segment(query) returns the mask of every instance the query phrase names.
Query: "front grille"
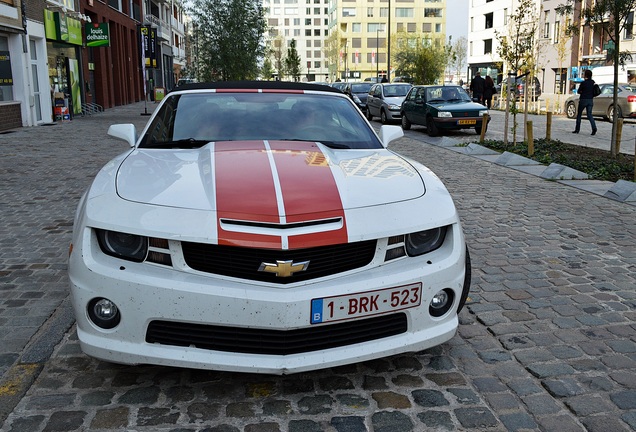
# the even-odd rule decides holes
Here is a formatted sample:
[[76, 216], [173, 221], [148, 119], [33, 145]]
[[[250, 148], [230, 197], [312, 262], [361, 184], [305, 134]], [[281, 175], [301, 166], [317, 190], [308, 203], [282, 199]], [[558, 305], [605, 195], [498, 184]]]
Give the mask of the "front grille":
[[407, 319], [405, 313], [399, 313], [327, 325], [319, 325], [306, 328], [286, 331], [230, 327], [163, 321], [152, 321], [149, 325], [146, 336], [146, 342], [166, 345], [187, 347], [191, 346], [202, 349], [229, 352], [252, 354], [279, 355], [297, 354], [350, 345], [379, 339], [407, 332]]
[[[203, 272], [251, 280], [281, 284], [293, 283], [327, 276], [366, 266], [371, 262], [375, 254], [376, 246], [376, 240], [295, 250], [277, 250], [259, 249], [185, 242], [181, 243], [186, 264], [193, 269]], [[273, 273], [262, 272], [258, 271], [262, 263], [275, 263], [278, 261], [309, 262], [307, 269], [293, 274], [289, 277], [278, 277]]]

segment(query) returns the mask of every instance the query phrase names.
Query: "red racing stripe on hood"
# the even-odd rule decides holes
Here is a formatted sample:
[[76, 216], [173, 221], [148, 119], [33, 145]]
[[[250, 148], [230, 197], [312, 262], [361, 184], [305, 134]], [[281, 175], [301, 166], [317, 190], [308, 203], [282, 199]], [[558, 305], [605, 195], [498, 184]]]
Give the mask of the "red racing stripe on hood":
[[222, 219], [257, 222], [278, 223], [280, 222], [273, 176], [265, 146], [262, 141], [251, 141], [247, 142], [221, 142], [215, 144], [214, 165], [216, 189], [216, 201], [219, 244], [252, 247], [281, 248], [281, 241], [280, 236], [250, 234], [223, 230], [220, 223]]
[[[218, 217], [219, 244], [253, 247], [296, 249], [340, 243], [346, 243], [348, 239], [342, 203], [336, 182], [326, 157], [314, 143], [280, 141], [267, 143], [252, 141], [248, 142], [224, 142], [215, 144], [216, 202]], [[299, 223], [334, 218], [342, 219], [342, 226], [335, 230], [293, 235], [288, 230], [280, 229], [279, 235], [267, 235], [224, 230], [220, 219], [258, 222], [273, 224]], [[320, 229], [318, 224], [313, 230]]]
[[294, 236], [289, 238], [289, 249], [319, 246], [338, 243], [346, 243], [348, 239], [346, 229], [344, 212], [339, 191], [328, 161], [326, 157], [315, 143], [303, 142], [291, 142], [271, 141], [270, 146], [273, 151], [283, 198], [287, 223], [292, 223], [325, 219], [342, 218], [343, 226], [339, 230]]

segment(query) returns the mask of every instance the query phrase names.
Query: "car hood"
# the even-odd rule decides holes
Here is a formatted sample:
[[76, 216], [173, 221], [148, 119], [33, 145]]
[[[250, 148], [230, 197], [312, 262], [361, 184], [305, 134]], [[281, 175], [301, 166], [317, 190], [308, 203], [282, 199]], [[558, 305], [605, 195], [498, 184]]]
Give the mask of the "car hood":
[[485, 110], [488, 108], [483, 105], [478, 103], [472, 102], [442, 102], [438, 103], [429, 104], [439, 110], [448, 111], [464, 111]]
[[424, 183], [418, 171], [408, 162], [385, 149], [335, 150], [314, 142], [275, 141], [211, 142], [200, 149], [134, 149], [124, 160], [117, 171], [116, 186], [118, 195], [125, 200], [161, 206], [221, 212], [229, 218], [240, 220], [280, 222], [281, 218], [288, 220], [305, 220], [322, 218], [349, 209], [379, 205], [418, 198], [425, 193]]
[[384, 100], [387, 104], [401, 105], [405, 98], [405, 96], [400, 96], [398, 97], [385, 97]]

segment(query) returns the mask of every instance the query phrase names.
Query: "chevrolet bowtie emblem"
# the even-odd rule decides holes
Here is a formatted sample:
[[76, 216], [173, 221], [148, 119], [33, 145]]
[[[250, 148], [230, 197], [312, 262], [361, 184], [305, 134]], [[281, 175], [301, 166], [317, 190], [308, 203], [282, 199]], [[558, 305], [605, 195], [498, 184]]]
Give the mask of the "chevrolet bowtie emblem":
[[292, 260], [284, 261], [277, 260], [276, 263], [267, 263], [263, 262], [260, 266], [258, 271], [261, 272], [275, 273], [276, 277], [290, 277], [294, 273], [306, 270], [309, 264], [309, 261], [294, 263]]

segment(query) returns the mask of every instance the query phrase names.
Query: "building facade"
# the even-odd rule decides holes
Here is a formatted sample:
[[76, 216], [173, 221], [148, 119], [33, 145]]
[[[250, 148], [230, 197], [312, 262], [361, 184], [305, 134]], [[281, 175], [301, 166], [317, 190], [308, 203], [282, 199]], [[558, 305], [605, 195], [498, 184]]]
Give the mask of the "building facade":
[[[175, 81], [185, 63], [185, 32], [181, 5], [173, 0], [161, 2], [161, 7], [154, 8], [151, 1], [145, 3], [140, 0], [0, 0], [0, 131], [25, 126], [35, 126], [57, 121], [71, 120], [75, 116], [96, 112], [97, 108], [106, 109], [143, 100], [145, 93], [150, 100], [157, 86], [167, 92], [174, 87]], [[157, 61], [145, 69], [142, 33], [143, 24], [148, 24], [156, 35], [151, 45]], [[148, 78], [149, 88], [144, 85], [144, 71]], [[154, 21], [155, 12], [160, 19]]]
[[[276, 51], [276, 44], [284, 46], [285, 53], [291, 40], [295, 38], [304, 71], [304, 80], [313, 81], [360, 80], [371, 77], [393, 75], [394, 70], [387, 73], [389, 66], [389, 33], [395, 35], [401, 32], [422, 34], [422, 39], [444, 39], [446, 28], [446, 0], [304, 0], [264, 0], [271, 40]], [[339, 47], [335, 53], [329, 53], [327, 46], [330, 38], [335, 38]]]

